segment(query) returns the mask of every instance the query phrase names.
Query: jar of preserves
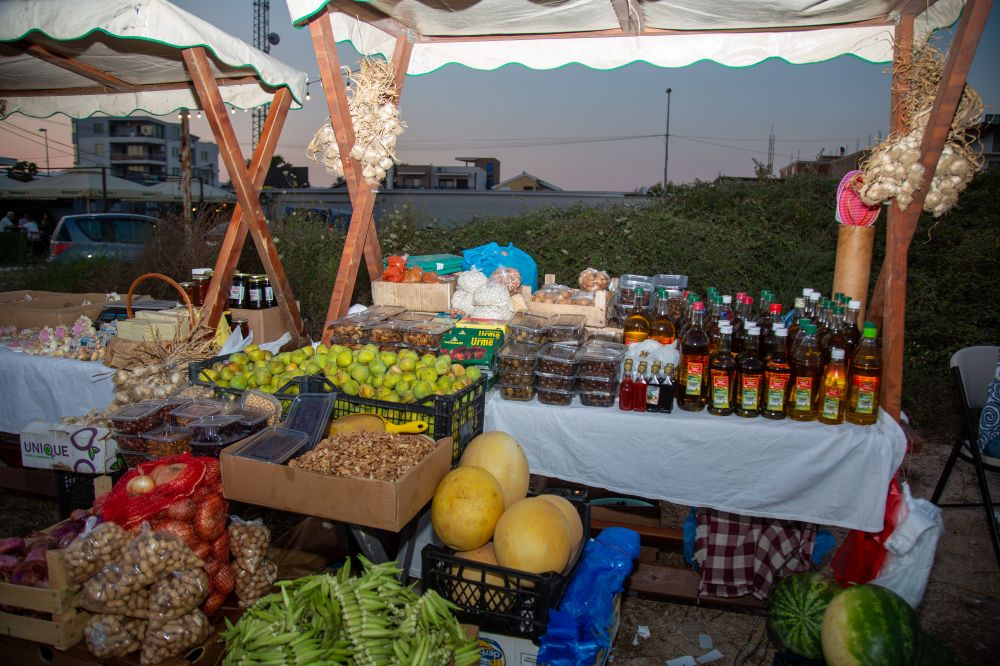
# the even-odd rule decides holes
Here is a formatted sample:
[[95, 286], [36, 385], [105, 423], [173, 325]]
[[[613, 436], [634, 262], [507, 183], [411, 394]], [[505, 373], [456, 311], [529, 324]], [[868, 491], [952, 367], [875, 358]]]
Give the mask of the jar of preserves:
[[179, 282], [178, 284], [188, 297], [193, 303], [193, 282], [188, 281], [186, 282]]
[[211, 276], [203, 274], [192, 277], [192, 292], [191, 297], [192, 303], [195, 307], [199, 307], [203, 306], [206, 297]]
[[248, 303], [247, 307], [250, 309], [259, 310], [265, 308], [265, 293], [264, 288], [265, 276], [257, 275], [251, 275], [248, 280]]
[[233, 276], [230, 292], [229, 304], [231, 308], [247, 308], [248, 296], [247, 292], [248, 286], [247, 281], [248, 277], [245, 273], [236, 272]]
[[273, 289], [269, 279], [265, 274], [264, 279], [264, 307], [267, 308], [276, 307], [277, 304]]
[[250, 329], [248, 319], [243, 317], [233, 317], [232, 320], [232, 328], [239, 327], [241, 335], [244, 338], [248, 337], [250, 333]]

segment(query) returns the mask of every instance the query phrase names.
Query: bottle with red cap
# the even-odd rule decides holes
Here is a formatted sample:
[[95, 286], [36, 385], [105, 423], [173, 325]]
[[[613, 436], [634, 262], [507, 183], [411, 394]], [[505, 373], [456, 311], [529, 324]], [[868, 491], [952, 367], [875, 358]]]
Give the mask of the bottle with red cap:
[[681, 340], [680, 352], [681, 354], [676, 402], [677, 406], [687, 411], [700, 411], [705, 407], [706, 392], [709, 373], [708, 365], [709, 355], [709, 340], [704, 327], [704, 302], [698, 301], [692, 304], [690, 323]]

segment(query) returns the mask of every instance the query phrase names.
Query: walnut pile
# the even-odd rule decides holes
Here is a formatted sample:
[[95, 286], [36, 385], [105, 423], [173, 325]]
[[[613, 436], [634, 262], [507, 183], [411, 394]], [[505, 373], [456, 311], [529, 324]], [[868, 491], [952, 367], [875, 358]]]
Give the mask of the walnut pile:
[[288, 462], [289, 466], [345, 478], [360, 478], [387, 481], [397, 481], [435, 449], [436, 443], [427, 437], [380, 432], [356, 432], [337, 434], [320, 442], [314, 449]]

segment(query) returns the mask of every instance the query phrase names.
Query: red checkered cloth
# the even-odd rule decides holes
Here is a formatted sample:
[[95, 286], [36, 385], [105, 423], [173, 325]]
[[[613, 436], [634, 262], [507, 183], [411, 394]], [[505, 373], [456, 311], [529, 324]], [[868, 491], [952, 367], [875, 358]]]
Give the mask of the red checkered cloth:
[[760, 599], [766, 599], [774, 583], [788, 574], [808, 569], [817, 530], [816, 525], [804, 522], [750, 517], [698, 507], [694, 559], [700, 565], [701, 577], [699, 594], [723, 597], [736, 597], [751, 594]]

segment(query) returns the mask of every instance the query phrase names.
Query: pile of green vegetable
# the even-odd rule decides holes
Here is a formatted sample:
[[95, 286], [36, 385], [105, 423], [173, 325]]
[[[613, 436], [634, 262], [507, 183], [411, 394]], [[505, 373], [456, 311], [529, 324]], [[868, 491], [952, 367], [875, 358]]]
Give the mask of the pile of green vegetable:
[[444, 665], [453, 659], [456, 666], [476, 666], [480, 661], [478, 641], [469, 638], [452, 613], [456, 607], [433, 591], [418, 595], [411, 587], [402, 585], [397, 578], [400, 571], [394, 562], [376, 565], [359, 556], [363, 566], [363, 575], [352, 578], [349, 559], [337, 575], [321, 574], [278, 583], [282, 591], [262, 598], [233, 625], [227, 619], [227, 631], [222, 634], [226, 644], [225, 666], [250, 665], [302, 665], [319, 666], [336, 664], [379, 665], [397, 664]]

